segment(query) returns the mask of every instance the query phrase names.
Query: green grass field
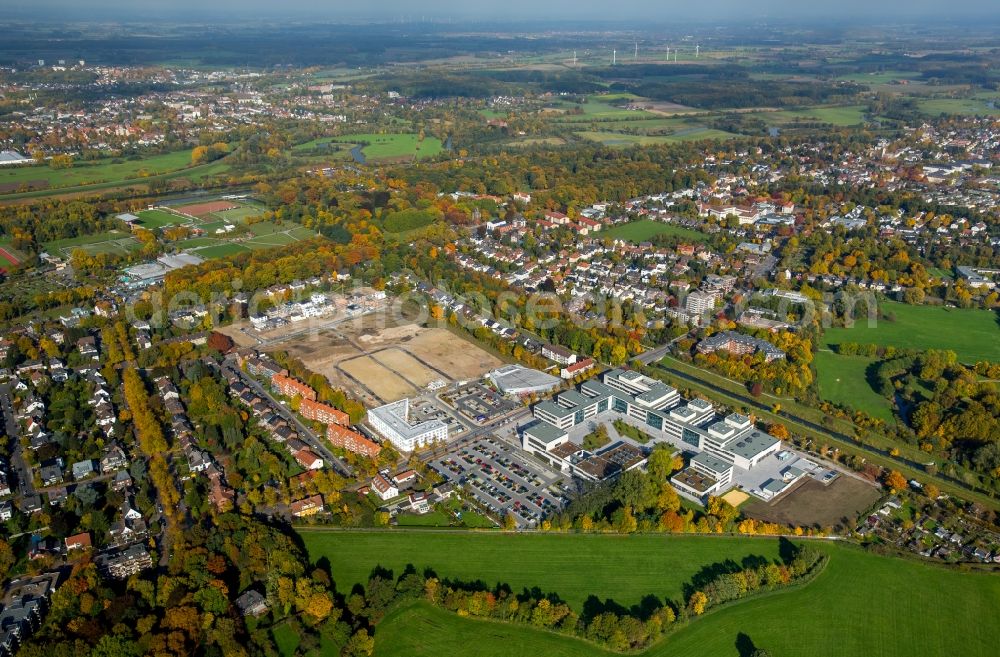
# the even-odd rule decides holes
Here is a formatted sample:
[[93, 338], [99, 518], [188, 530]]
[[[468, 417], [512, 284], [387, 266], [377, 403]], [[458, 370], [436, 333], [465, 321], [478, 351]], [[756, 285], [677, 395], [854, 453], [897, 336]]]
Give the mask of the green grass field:
[[[962, 573], [915, 561], [872, 555], [853, 547], [827, 543], [817, 546], [830, 555], [829, 563], [817, 578], [803, 587], [780, 591], [714, 610], [682, 627], [640, 655], [651, 657], [740, 657], [736, 638], [744, 633], [756, 647], [784, 657], [909, 657], [932, 655], [993, 656], [1000, 638], [1000, 620], [991, 612], [1000, 602], [1000, 578], [992, 574]], [[377, 657], [426, 657], [456, 654], [472, 657], [494, 657], [531, 654], [574, 657], [608, 656], [614, 654], [579, 640], [524, 626], [471, 620], [417, 602], [394, 609], [375, 630]], [[686, 545], [689, 558], [705, 565], [729, 547], [734, 558], [740, 557], [744, 540], [727, 537], [673, 537], [660, 539], [667, 547], [676, 542]], [[620, 537], [569, 536], [567, 542], [606, 542], [604, 570], [611, 569], [626, 577], [635, 564], [618, 562]], [[549, 570], [568, 571], [576, 563], [577, 547], [548, 555]], [[647, 592], [660, 592], [659, 564], [663, 560], [654, 556], [644, 559]], [[574, 568], [575, 580], [591, 581], [598, 572], [584, 568]], [[509, 568], [512, 575], [529, 562], [512, 555]], [[451, 571], [443, 568], [439, 574], [447, 577]], [[761, 540], [754, 547], [775, 541]]]
[[91, 254], [106, 253], [118, 255], [125, 255], [141, 247], [140, 243], [128, 233], [123, 231], [114, 230], [107, 232], [73, 238], [69, 238], [48, 242], [43, 245], [44, 250], [57, 257], [69, 257], [74, 249], [81, 249]]
[[892, 406], [887, 398], [881, 396], [871, 387], [866, 378], [866, 368], [876, 360], [857, 356], [842, 356], [826, 350], [816, 353], [814, 360], [821, 399], [838, 404], [843, 404], [889, 422], [893, 419]]
[[803, 121], [828, 123], [837, 126], [852, 126], [864, 123], [864, 117], [865, 107], [861, 105], [819, 107], [760, 113], [753, 116], [758, 116], [766, 122], [779, 125]]
[[420, 159], [435, 156], [443, 150], [443, 144], [439, 139], [428, 135], [420, 142], [418, 133], [378, 134], [352, 134], [316, 140], [295, 147], [292, 151], [300, 151], [330, 143], [337, 145], [350, 145], [364, 142], [368, 144], [361, 150], [367, 160], [372, 160], [406, 158], [413, 158]]
[[644, 146], [710, 139], [728, 139], [737, 135], [720, 130], [699, 126], [693, 126], [676, 131], [670, 135], [634, 135], [604, 131], [580, 131], [573, 133], [584, 139], [601, 143], [608, 146], [632, 146], [637, 145]]
[[271, 632], [277, 646], [282, 657], [295, 657], [297, 648], [301, 642], [300, 635], [285, 622], [272, 628]]
[[[934, 98], [918, 100], [917, 105], [918, 109], [925, 114], [936, 116], [940, 114], [974, 115], [987, 116], [1000, 116], [1000, 95], [980, 94], [970, 98]], [[994, 102], [992, 107], [987, 103]]]
[[962, 361], [1000, 360], [1000, 324], [996, 311], [911, 305], [895, 302], [883, 302], [882, 309], [895, 315], [897, 321], [878, 320], [876, 327], [869, 327], [866, 317], [857, 318], [853, 328], [829, 328], [823, 338], [827, 346], [844, 342], [871, 343], [915, 349], [949, 349], [955, 351]]
[[615, 226], [602, 232], [600, 236], [608, 237], [612, 239], [623, 239], [637, 243], [647, 241], [657, 235], [666, 234], [694, 241], [703, 242], [707, 240], [707, 236], [701, 232], [680, 226], [661, 222], [650, 219], [641, 219], [632, 222]]
[[626, 606], [637, 604], [647, 593], [678, 600], [682, 595], [682, 586], [702, 567], [727, 558], [738, 560], [751, 555], [777, 558], [777, 541], [745, 538], [717, 541], [702, 537], [668, 537], [652, 535], [621, 536], [400, 531], [356, 532], [301, 530], [300, 534], [312, 561], [327, 557], [339, 592], [349, 592], [354, 584], [365, 582], [376, 565], [390, 569], [398, 576], [409, 563], [419, 570], [430, 568], [441, 575], [466, 580], [482, 580], [491, 586], [499, 582], [509, 584], [515, 592], [534, 586], [557, 594], [579, 611], [589, 594], [612, 599]]
[[141, 220], [142, 227], [152, 230], [165, 227], [189, 223], [189, 219], [185, 217], [162, 210], [156, 209], [137, 212], [136, 214]]
[[185, 168], [191, 166], [191, 150], [185, 150], [161, 155], [155, 155], [138, 160], [126, 160], [116, 163], [111, 159], [99, 160], [92, 162], [78, 161], [69, 169], [54, 169], [46, 165], [0, 169], [0, 185], [15, 183], [31, 183], [35, 181], [43, 181], [53, 188], [124, 180], [138, 177], [144, 172], [150, 175], [157, 175]]

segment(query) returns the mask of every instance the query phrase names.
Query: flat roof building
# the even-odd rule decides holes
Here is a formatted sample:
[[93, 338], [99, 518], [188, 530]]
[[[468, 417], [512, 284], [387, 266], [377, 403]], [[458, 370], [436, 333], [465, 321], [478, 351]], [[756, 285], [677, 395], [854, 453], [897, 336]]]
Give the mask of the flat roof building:
[[411, 422], [409, 418], [409, 399], [405, 399], [368, 410], [367, 416], [368, 422], [373, 429], [395, 446], [402, 451], [409, 452], [435, 442], [447, 440], [448, 435], [448, 426], [440, 420], [430, 420], [419, 422]]
[[515, 364], [510, 364], [492, 371], [487, 375], [491, 381], [504, 395], [523, 395], [546, 392], [560, 385], [560, 379], [556, 377], [537, 370], [531, 369]]

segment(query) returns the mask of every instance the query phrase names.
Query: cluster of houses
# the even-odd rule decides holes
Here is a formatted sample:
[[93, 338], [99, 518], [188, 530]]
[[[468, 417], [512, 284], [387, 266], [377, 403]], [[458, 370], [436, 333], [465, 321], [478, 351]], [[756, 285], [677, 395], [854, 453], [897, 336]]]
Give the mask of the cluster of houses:
[[[258, 424], [267, 432], [270, 439], [282, 445], [301, 466], [308, 470], [322, 469], [325, 463], [306, 443], [301, 440], [298, 433], [285, 418], [283, 412], [267, 397], [256, 393], [252, 387], [242, 380], [239, 372], [231, 368], [226, 368], [224, 372], [229, 388], [229, 394], [242, 404], [250, 409]], [[273, 386], [275, 390], [284, 394], [291, 392], [293, 397], [296, 392], [288, 387], [293, 384], [300, 386], [305, 385], [287, 377], [285, 370], [269, 359], [255, 356], [244, 361], [248, 372], [260, 376], [265, 372], [271, 372], [271, 380], [277, 379], [279, 383], [287, 380], [289, 384], [285, 386]]]
[[[382, 470], [373, 477], [369, 485], [358, 489], [359, 495], [373, 495], [383, 502], [395, 501], [386, 508], [394, 515], [400, 511], [422, 515], [430, 512], [435, 505], [448, 499], [455, 493], [453, 484], [449, 483], [440, 484], [428, 492], [416, 490], [415, 487], [419, 481], [419, 475], [415, 470], [408, 469], [392, 474], [387, 470]], [[405, 498], [397, 499], [404, 494]]]
[[152, 381], [157, 393], [170, 417], [170, 432], [174, 440], [174, 444], [180, 448], [185, 456], [190, 476], [201, 475], [207, 477], [210, 483], [209, 498], [216, 510], [222, 511], [232, 507], [235, 499], [235, 491], [226, 484], [223, 469], [208, 452], [201, 450], [178, 391], [168, 376], [161, 376]]

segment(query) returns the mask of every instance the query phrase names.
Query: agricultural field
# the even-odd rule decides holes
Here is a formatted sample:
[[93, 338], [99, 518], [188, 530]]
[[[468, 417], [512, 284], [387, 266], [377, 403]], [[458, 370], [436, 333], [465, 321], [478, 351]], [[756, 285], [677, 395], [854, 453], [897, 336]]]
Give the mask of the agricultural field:
[[578, 137], [591, 141], [598, 142], [608, 146], [644, 146], [710, 139], [727, 139], [737, 136], [732, 133], [702, 126], [693, 126], [681, 129], [669, 135], [634, 135], [616, 132], [600, 131], [579, 131], [575, 133]]
[[839, 327], [827, 329], [824, 336], [826, 347], [844, 342], [871, 343], [923, 350], [930, 349], [949, 349], [955, 351], [962, 362], [974, 362], [980, 360], [1000, 361], [1000, 315], [995, 311], [975, 309], [965, 309], [906, 304], [895, 302], [884, 302], [879, 309], [894, 316], [896, 321], [878, 320], [875, 326], [869, 328], [867, 317], [859, 317], [852, 328]]
[[770, 124], [780, 125], [799, 122], [818, 122], [831, 124], [835, 126], [852, 126], [864, 123], [864, 113], [866, 108], [861, 105], [852, 105], [848, 106], [837, 106], [808, 108], [761, 113], [753, 115]]
[[69, 238], [48, 242], [43, 245], [43, 250], [54, 256], [64, 258], [69, 258], [74, 250], [81, 249], [89, 254], [94, 255], [102, 253], [124, 256], [140, 248], [141, 244], [127, 232], [118, 230], [113, 230], [107, 232], [73, 238]]
[[839, 355], [827, 349], [817, 352], [814, 359], [820, 396], [824, 400], [837, 404], [842, 404], [888, 422], [893, 421], [893, 411], [891, 402], [874, 390], [868, 381], [867, 369], [878, 361], [864, 357]]
[[312, 561], [327, 557], [339, 591], [346, 592], [356, 583], [365, 583], [376, 565], [391, 570], [398, 576], [409, 563], [420, 571], [429, 567], [442, 576], [472, 581], [481, 580], [489, 586], [499, 582], [509, 584], [514, 591], [538, 586], [542, 591], [556, 593], [578, 612], [591, 593], [627, 606], [638, 604], [647, 593], [679, 600], [683, 595], [683, 587], [702, 567], [727, 559], [739, 560], [752, 555], [772, 559], [778, 556], [778, 541], [747, 538], [720, 540], [703, 537], [675, 537], [652, 535], [613, 536], [562, 534], [500, 534], [392, 532], [351, 532], [302, 530], [300, 534]]
[[600, 233], [601, 237], [607, 237], [611, 239], [624, 239], [636, 243], [647, 241], [657, 235], [664, 234], [699, 242], [707, 241], [707, 236], [698, 231], [683, 227], [650, 219], [641, 219], [631, 222], [615, 226]]
[[1000, 95], [992, 94], [978, 94], [969, 98], [932, 98], [917, 100], [917, 106], [922, 113], [934, 116], [941, 114], [968, 115], [1000, 116]]
[[557, 109], [567, 110], [580, 108], [584, 114], [566, 114], [560, 120], [571, 121], [652, 116], [652, 114], [643, 110], [630, 110], [623, 107], [628, 101], [638, 101], [645, 100], [634, 95], [621, 93], [623, 94], [594, 94], [587, 96], [587, 102], [581, 103], [559, 102], [552, 106]]
[[[744, 657], [746, 641], [775, 655], [798, 657], [838, 657], [849, 654], [882, 657], [959, 654], [965, 657], [992, 657], [1000, 637], [1000, 621], [984, 611], [1000, 604], [1000, 586], [995, 575], [955, 571], [926, 563], [870, 554], [852, 546], [826, 543], [816, 545], [831, 556], [828, 564], [815, 580], [801, 587], [761, 596], [712, 611], [682, 627], [639, 655], [646, 657]], [[524, 626], [466, 619], [422, 603], [411, 603], [395, 608], [375, 630], [377, 657], [427, 657], [454, 654], [482, 657], [531, 654], [583, 657], [606, 657], [616, 654], [580, 640]], [[629, 578], [632, 562], [622, 563], [615, 558], [636, 537], [566, 536], [567, 541], [606, 543], [599, 571], [586, 568], [575, 560], [576, 549], [556, 552], [565, 556], [565, 563], [545, 562], [549, 570], [558, 571], [554, 577], [539, 575], [540, 580], [562, 579], [580, 583], [608, 570]], [[743, 539], [724, 537], [670, 537], [657, 539], [669, 546], [675, 542], [699, 547], [687, 555], [703, 565], [724, 559], [727, 547], [736, 561], [743, 555]], [[512, 574], [533, 562], [512, 557], [506, 572]], [[646, 591], [663, 594], [654, 573], [645, 582]], [[754, 553], [763, 552], [772, 541], [765, 539], [749, 543]], [[670, 549], [649, 557], [659, 570]], [[330, 552], [335, 579], [338, 563], [346, 558]], [[439, 577], [462, 576], [442, 567]], [[305, 536], [307, 546], [314, 550], [315, 539]]]

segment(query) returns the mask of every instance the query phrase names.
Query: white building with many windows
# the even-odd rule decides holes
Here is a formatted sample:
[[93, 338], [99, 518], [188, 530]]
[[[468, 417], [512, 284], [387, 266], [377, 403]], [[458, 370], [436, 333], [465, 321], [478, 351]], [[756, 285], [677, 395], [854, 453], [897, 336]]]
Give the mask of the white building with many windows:
[[367, 415], [368, 424], [377, 432], [401, 451], [409, 452], [435, 442], [447, 440], [448, 435], [448, 426], [440, 420], [431, 420], [416, 422], [411, 422], [409, 416], [409, 399], [403, 399], [386, 405], [368, 410]]

